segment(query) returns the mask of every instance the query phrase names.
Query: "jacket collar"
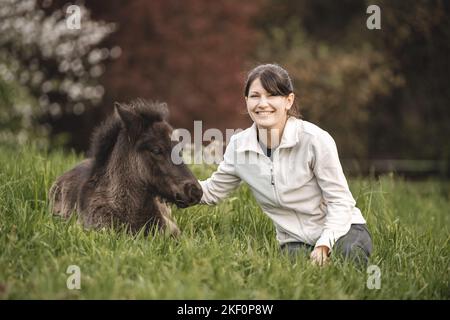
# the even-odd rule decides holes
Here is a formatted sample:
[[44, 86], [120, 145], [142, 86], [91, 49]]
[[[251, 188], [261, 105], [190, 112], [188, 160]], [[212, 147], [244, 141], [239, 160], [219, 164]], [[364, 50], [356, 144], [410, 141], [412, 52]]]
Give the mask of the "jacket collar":
[[[287, 119], [280, 144], [277, 148], [287, 148], [292, 147], [298, 143], [298, 128], [297, 119], [291, 116]], [[251, 127], [243, 133], [243, 138], [236, 150], [238, 152], [252, 151], [263, 154], [262, 150], [258, 142], [257, 137], [257, 128], [255, 122]]]

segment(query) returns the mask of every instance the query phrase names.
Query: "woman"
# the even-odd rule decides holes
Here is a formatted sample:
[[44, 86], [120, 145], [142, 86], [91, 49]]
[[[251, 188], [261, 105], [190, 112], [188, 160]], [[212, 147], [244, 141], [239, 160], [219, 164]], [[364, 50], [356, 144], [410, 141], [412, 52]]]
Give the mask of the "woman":
[[275, 64], [265, 64], [254, 68], [248, 75], [244, 93], [248, 112], [254, 123], [251, 127], [235, 135], [231, 138], [224, 155], [224, 159], [209, 179], [200, 182], [204, 193], [200, 203], [212, 205], [224, 198], [243, 181], [247, 183], [263, 211], [274, 221], [277, 237], [282, 249], [292, 254], [307, 250], [313, 262], [322, 265], [327, 262], [332, 251], [366, 265], [372, 250], [372, 242], [363, 218], [350, 191], [339, 160], [335, 142], [329, 134], [312, 123], [299, 119], [292, 82], [286, 70]]

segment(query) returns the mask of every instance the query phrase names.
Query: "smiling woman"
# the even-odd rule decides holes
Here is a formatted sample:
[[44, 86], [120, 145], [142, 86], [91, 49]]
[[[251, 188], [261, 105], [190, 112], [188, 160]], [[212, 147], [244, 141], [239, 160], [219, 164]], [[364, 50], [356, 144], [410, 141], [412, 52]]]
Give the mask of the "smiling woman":
[[[245, 86], [244, 93], [245, 98], [249, 115], [258, 127], [258, 140], [264, 149], [265, 147], [269, 152], [276, 147], [279, 142], [282, 135], [285, 124], [289, 116], [300, 117], [298, 106], [296, 103], [292, 82], [288, 74], [284, 69], [277, 65], [260, 65], [250, 72]], [[267, 72], [270, 68], [271, 72]]]
[[[250, 96], [246, 96], [247, 107], [249, 115], [259, 128], [281, 132], [287, 119], [287, 112], [291, 109], [294, 98], [293, 92], [286, 96], [274, 94], [267, 92], [260, 80], [260, 78], [256, 78], [252, 83], [250, 87]], [[271, 143], [266, 146], [272, 147]]]
[[[237, 134], [232, 137], [217, 171], [209, 179], [200, 182], [203, 190], [202, 204], [215, 204], [225, 197], [243, 181], [247, 183], [262, 209], [272, 220], [276, 228], [278, 242], [282, 248], [290, 253], [311, 252], [310, 256], [313, 262], [322, 265], [328, 262], [331, 251], [336, 251], [340, 256], [354, 260], [361, 265], [366, 265], [372, 250], [372, 241], [364, 219], [350, 191], [339, 160], [336, 144], [331, 136], [325, 131], [311, 123], [300, 119], [292, 82], [286, 70], [276, 64], [265, 64], [255, 68], [249, 73], [244, 91], [247, 110], [254, 123], [251, 127]], [[235, 160], [252, 158], [258, 162], [247, 163]]]

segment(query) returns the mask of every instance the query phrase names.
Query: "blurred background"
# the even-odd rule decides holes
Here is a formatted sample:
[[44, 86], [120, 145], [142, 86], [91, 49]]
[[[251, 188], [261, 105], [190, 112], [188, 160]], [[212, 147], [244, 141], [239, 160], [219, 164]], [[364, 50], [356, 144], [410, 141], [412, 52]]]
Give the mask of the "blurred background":
[[[92, 130], [113, 111], [114, 101], [125, 102], [138, 97], [167, 102], [171, 111], [170, 121], [174, 128], [186, 128], [192, 131], [194, 120], [203, 120], [203, 129], [247, 128], [252, 123], [245, 111], [243, 88], [247, 72], [259, 63], [277, 63], [287, 69], [292, 78], [303, 118], [320, 126], [334, 136], [346, 172], [354, 175], [393, 172], [415, 179], [430, 176], [449, 177], [450, 165], [449, 61], [450, 53], [450, 1], [441, 1], [287, 0], [257, 0], [249, 1], [227, 0], [208, 1], [144, 0], [118, 1], [0, 0], [0, 143], [12, 145], [34, 143], [45, 148], [62, 148], [84, 153], [88, 148]], [[381, 30], [369, 30], [366, 26], [368, 5], [377, 4], [381, 10]], [[81, 28], [77, 30], [68, 29], [66, 23], [67, 7], [74, 4], [81, 8]]]

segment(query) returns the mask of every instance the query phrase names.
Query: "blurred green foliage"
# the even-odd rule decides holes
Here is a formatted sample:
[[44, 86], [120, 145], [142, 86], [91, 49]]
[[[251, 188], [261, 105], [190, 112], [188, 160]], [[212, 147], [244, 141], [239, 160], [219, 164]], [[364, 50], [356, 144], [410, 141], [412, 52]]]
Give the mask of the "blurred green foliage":
[[289, 71], [294, 82], [300, 107], [306, 120], [312, 121], [331, 133], [337, 142], [340, 154], [347, 158], [365, 159], [372, 158], [392, 158], [449, 160], [450, 115], [448, 108], [450, 97], [447, 87], [449, 68], [450, 43], [449, 4], [443, 1], [377, 1], [381, 11], [381, 30], [369, 30], [366, 26], [366, 20], [370, 15], [365, 12], [371, 1], [282, 0], [278, 1], [267, 1], [265, 9], [257, 22], [261, 35], [260, 45], [255, 51], [254, 62], [276, 62], [282, 65]]
[[49, 1], [25, 0], [2, 0], [0, 14], [0, 122], [0, 135], [2, 140], [8, 143], [23, 143], [31, 139], [38, 140], [39, 144], [47, 144], [50, 137], [53, 146], [64, 145], [70, 142], [70, 136], [54, 129], [56, 123], [66, 121], [67, 115], [78, 116], [99, 103], [104, 93], [104, 89], [98, 82], [98, 78], [103, 72], [102, 62], [108, 59], [111, 55], [110, 51], [100, 45], [101, 41], [114, 30], [114, 25], [96, 21], [90, 18], [89, 12], [83, 5], [79, 4], [81, 22], [83, 27], [79, 29], [68, 28], [66, 24], [65, 10], [68, 5], [47, 12], [43, 9]]
[[[0, 77], [2, 129], [14, 126], [24, 128], [27, 123], [37, 124], [37, 116], [23, 122], [24, 110], [16, 112], [20, 104], [12, 103], [25, 90], [36, 104], [31, 111], [48, 115], [40, 120], [54, 142], [57, 134], [68, 133], [65, 143], [82, 150], [87, 148], [90, 133], [99, 120], [82, 111], [98, 110], [104, 116], [110, 113], [113, 102], [142, 97], [167, 101], [171, 109], [171, 123], [176, 127], [191, 129], [194, 120], [202, 120], [205, 130], [210, 127], [241, 129], [251, 120], [245, 115], [245, 106], [242, 94], [246, 71], [260, 63], [278, 63], [287, 69], [293, 79], [299, 104], [305, 119], [329, 131], [336, 140], [341, 158], [363, 160], [371, 159], [404, 159], [433, 160], [448, 164], [450, 156], [450, 123], [448, 79], [450, 72], [450, 3], [441, 0], [405, 2], [381, 0], [376, 3], [381, 9], [381, 30], [369, 30], [365, 24], [370, 15], [366, 11], [371, 2], [367, 0], [317, 1], [295, 0], [262, 0], [238, 6], [235, 2], [218, 1], [213, 4], [193, 0], [181, 10], [177, 1], [156, 2], [138, 1], [134, 4], [112, 0], [107, 3], [86, 2], [85, 6], [96, 17], [117, 23], [119, 27], [115, 33], [104, 24], [91, 21], [93, 30], [99, 27], [101, 38], [108, 36], [106, 43], [120, 46], [123, 56], [105, 69], [96, 65], [114, 52], [101, 49], [100, 40], [91, 42], [86, 51], [71, 52], [68, 48], [79, 40], [76, 36], [72, 42], [56, 41], [55, 59], [41, 59], [39, 65], [34, 62], [44, 52], [35, 47], [30, 51], [19, 37], [12, 36], [11, 25], [0, 24]], [[56, 24], [62, 21], [51, 12], [65, 8], [66, 0], [54, 0], [45, 13]], [[15, 72], [14, 59], [21, 63], [18, 67], [30, 72], [43, 71], [44, 79], [22, 72]], [[15, 76], [14, 81], [5, 80], [5, 66], [10, 66]], [[94, 94], [97, 107], [86, 99], [85, 94]]]
[[39, 125], [35, 117], [36, 113], [35, 109], [37, 104], [33, 96], [30, 95], [26, 88], [13, 81], [6, 81], [0, 78], [0, 144], [13, 145], [34, 142], [37, 147], [44, 148], [48, 146], [49, 136], [49, 132], [44, 124]]

